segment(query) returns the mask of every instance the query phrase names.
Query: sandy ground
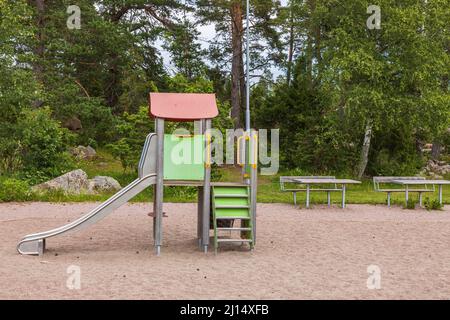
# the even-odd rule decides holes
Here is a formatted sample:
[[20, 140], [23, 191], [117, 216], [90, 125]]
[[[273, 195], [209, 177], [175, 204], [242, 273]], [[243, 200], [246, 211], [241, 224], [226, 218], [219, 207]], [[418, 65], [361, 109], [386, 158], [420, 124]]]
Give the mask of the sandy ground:
[[[450, 206], [441, 212], [413, 211], [382, 206], [352, 205], [345, 209], [318, 207], [309, 210], [296, 208], [287, 204], [258, 204], [257, 239], [256, 249], [251, 253], [238, 245], [226, 245], [215, 255], [211, 252], [206, 255], [196, 249], [196, 204], [164, 204], [164, 210], [169, 215], [164, 220], [164, 244], [161, 257], [154, 256], [152, 244], [152, 223], [147, 214], [150, 210], [150, 204], [128, 204], [95, 225], [80, 232], [48, 239], [46, 254], [42, 257], [22, 256], [15, 251], [16, 244], [23, 235], [63, 225], [95, 207], [96, 203], [70, 204], [28, 203], [24, 204], [0, 204], [0, 299], [7, 299], [277, 299], [409, 299], [450, 298]], [[81, 268], [81, 290], [67, 288], [68, 267], [74, 265]], [[368, 269], [370, 265], [379, 266], [381, 273], [381, 289], [367, 289]]]

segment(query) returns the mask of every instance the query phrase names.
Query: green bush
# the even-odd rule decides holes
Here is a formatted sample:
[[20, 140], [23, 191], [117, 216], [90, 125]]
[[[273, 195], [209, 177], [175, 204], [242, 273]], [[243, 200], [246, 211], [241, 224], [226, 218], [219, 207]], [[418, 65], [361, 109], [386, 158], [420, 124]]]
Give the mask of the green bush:
[[51, 112], [49, 108], [43, 108], [39, 109], [23, 109], [15, 122], [3, 123], [0, 124], [0, 167], [0, 173], [8, 176], [13, 175], [37, 182], [56, 176], [73, 167], [73, 163], [71, 158], [66, 149], [71, 140], [72, 136], [67, 129], [61, 128], [60, 123], [51, 118]]
[[24, 110], [18, 121], [16, 129], [16, 136], [21, 145], [21, 153], [23, 165], [23, 171], [33, 174], [33, 172], [40, 172], [42, 176], [53, 177], [58, 175], [63, 172], [73, 168], [73, 164], [72, 159], [66, 150], [72, 136], [67, 129], [61, 128], [60, 124], [51, 118], [51, 112], [49, 108], [34, 110]]
[[423, 164], [423, 160], [418, 155], [414, 154], [408, 154], [401, 150], [395, 150], [395, 152], [392, 152], [386, 149], [383, 149], [377, 152], [374, 152], [374, 160], [370, 163], [370, 167], [368, 171], [374, 175], [395, 176], [406, 175], [413, 175], [418, 172], [418, 171]]
[[117, 126], [117, 130], [119, 133], [120, 137], [116, 142], [106, 145], [106, 146], [111, 152], [114, 157], [120, 160], [124, 170], [128, 168], [137, 169], [137, 166], [146, 136], [153, 131], [154, 124], [148, 115], [148, 106], [141, 106], [137, 114], [132, 114], [124, 113]]
[[15, 179], [9, 178], [0, 183], [0, 202], [17, 201], [24, 201], [29, 200], [31, 195], [29, 186], [27, 182]]
[[414, 210], [416, 206], [416, 202], [412, 199], [408, 199], [407, 203], [404, 205], [404, 209]]
[[430, 211], [431, 210], [441, 210], [443, 206], [440, 204], [439, 200], [436, 199], [432, 200], [428, 197], [424, 200], [423, 204], [426, 209]]

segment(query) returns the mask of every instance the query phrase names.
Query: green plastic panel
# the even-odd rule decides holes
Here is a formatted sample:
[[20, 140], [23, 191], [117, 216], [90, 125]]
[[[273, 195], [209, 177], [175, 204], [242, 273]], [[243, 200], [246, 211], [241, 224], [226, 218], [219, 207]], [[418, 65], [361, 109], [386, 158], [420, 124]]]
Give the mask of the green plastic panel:
[[217, 209], [216, 207], [215, 212], [215, 217], [219, 219], [222, 217], [234, 217], [238, 218], [240, 217], [245, 218], [249, 218], [250, 217], [249, 210], [247, 209]]
[[214, 201], [216, 206], [229, 205], [248, 205], [248, 198], [215, 198]]
[[204, 180], [204, 135], [184, 136], [179, 136], [168, 134], [164, 134], [164, 180]]
[[248, 187], [231, 187], [219, 186], [215, 186], [214, 188], [213, 186], [214, 192], [214, 194], [232, 194], [247, 195], [248, 193]]

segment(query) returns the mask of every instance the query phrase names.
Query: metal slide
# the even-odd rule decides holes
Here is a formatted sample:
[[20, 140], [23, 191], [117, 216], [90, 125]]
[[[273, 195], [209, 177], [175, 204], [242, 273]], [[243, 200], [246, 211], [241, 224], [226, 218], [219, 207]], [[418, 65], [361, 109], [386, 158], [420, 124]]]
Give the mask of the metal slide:
[[138, 178], [97, 207], [85, 215], [74, 221], [66, 225], [48, 231], [27, 235], [20, 241], [17, 247], [18, 252], [25, 255], [42, 255], [45, 249], [45, 239], [51, 237], [70, 232], [76, 231], [89, 226], [95, 223], [109, 214], [151, 185], [156, 183], [155, 163], [156, 139], [156, 134], [152, 133], [147, 136], [141, 156], [139, 164], [138, 174]]

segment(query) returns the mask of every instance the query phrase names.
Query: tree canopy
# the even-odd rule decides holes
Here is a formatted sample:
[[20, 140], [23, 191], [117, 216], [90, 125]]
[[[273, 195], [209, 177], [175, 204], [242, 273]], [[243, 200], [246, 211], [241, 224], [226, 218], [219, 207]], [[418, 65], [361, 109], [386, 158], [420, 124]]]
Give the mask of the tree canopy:
[[[177, 0], [163, 1], [126, 0], [76, 1], [82, 15], [80, 28], [67, 28], [69, 0], [0, 0], [0, 175], [15, 172], [37, 172], [43, 176], [56, 175], [71, 165], [66, 152], [72, 145], [83, 144], [107, 147], [129, 167], [136, 162], [136, 150], [152, 127], [150, 119], [144, 120], [149, 91], [216, 92], [221, 112], [220, 118], [214, 123], [222, 129], [226, 126], [242, 127], [245, 102], [245, 41], [246, 29], [245, 0]], [[449, 73], [450, 67], [450, 0], [379, 0], [376, 4], [381, 10], [380, 28], [369, 28], [366, 23], [372, 14], [368, 9], [372, 2], [364, 0], [250, 0], [251, 95], [252, 127], [280, 130], [280, 156], [282, 169], [297, 169], [306, 172], [337, 172], [356, 176], [382, 174], [411, 174], [417, 172], [427, 158], [422, 150], [425, 143], [439, 147], [432, 157], [439, 157], [440, 150], [448, 150], [450, 119]], [[205, 39], [201, 29], [215, 30], [215, 34]], [[37, 155], [37, 147], [41, 148], [43, 158]]]

